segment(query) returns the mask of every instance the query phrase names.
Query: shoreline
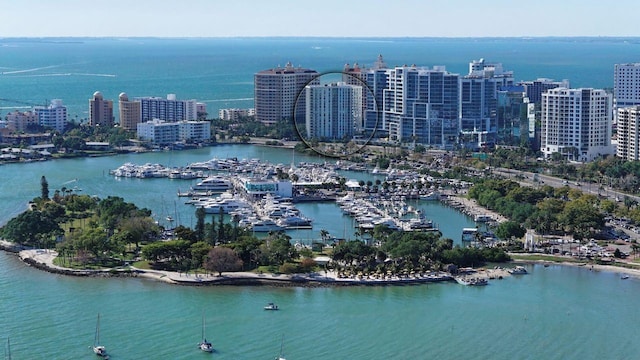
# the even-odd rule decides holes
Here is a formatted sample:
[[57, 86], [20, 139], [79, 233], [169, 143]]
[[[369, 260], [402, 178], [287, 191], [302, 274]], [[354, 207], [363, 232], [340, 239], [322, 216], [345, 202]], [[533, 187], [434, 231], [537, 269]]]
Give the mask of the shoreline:
[[[53, 264], [53, 260], [58, 254], [55, 250], [33, 249], [22, 249], [14, 244], [0, 239], [0, 249], [16, 254], [21, 261], [28, 265], [40, 270], [59, 275], [86, 277], [138, 277], [175, 285], [192, 286], [262, 286], [295, 287], [366, 286], [393, 286], [414, 285], [454, 281], [454, 276], [445, 272], [432, 272], [418, 276], [393, 276], [383, 279], [356, 277], [342, 278], [334, 271], [328, 271], [323, 275], [319, 273], [295, 274], [258, 274], [250, 272], [229, 272], [217, 275], [192, 273], [188, 274], [168, 271], [139, 269], [132, 267], [94, 270], [79, 270], [62, 267]], [[506, 269], [479, 269], [471, 276], [488, 279], [501, 279], [510, 275]]]
[[[57, 266], [52, 263], [58, 254], [55, 250], [35, 249], [25, 249], [4, 240], [0, 240], [0, 250], [15, 254], [22, 262], [39, 270], [59, 275], [83, 277], [133, 277], [142, 278], [174, 285], [191, 286], [262, 286], [285, 287], [324, 287], [347, 286], [402, 286], [455, 281], [454, 275], [446, 272], [432, 272], [418, 276], [397, 276], [381, 279], [358, 277], [342, 278], [334, 271], [327, 272], [323, 275], [319, 273], [295, 274], [285, 274], [242, 272], [230, 272], [224, 273], [220, 276], [216, 275], [197, 273], [186, 273], [157, 270], [140, 269], [133, 267], [114, 268], [95, 270], [79, 270]], [[640, 270], [611, 265], [607, 265], [561, 261], [516, 259], [507, 264], [550, 265], [581, 267], [590, 271], [599, 271], [629, 275], [640, 280]], [[470, 277], [495, 280], [513, 276], [508, 272], [509, 268], [497, 267], [492, 269], [482, 268], [474, 269]]]
[[[586, 262], [557, 261], [526, 259], [514, 259], [511, 263], [518, 264], [541, 265], [549, 266], [550, 265], [558, 265], [582, 268], [586, 270], [607, 272], [625, 274], [640, 279], [640, 269], [634, 269], [613, 265], [605, 265]], [[557, 259], [562, 261], [562, 257], [558, 256]]]

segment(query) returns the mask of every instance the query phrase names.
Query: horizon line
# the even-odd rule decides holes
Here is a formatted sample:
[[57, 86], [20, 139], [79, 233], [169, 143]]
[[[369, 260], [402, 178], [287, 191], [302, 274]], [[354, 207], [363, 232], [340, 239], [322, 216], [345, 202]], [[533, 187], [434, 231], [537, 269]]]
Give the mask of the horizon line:
[[80, 36], [72, 35], [36, 36], [26, 35], [28, 36], [0, 36], [0, 40], [11, 39], [266, 39], [270, 38], [325, 39], [551, 39], [575, 38], [588, 39], [640, 39], [640, 35], [516, 35], [494, 36], [379, 36], [375, 35], [367, 36], [336, 36], [328, 35], [324, 36], [316, 35], [306, 35], [302, 36], [288, 35], [240, 35], [218, 36], [165, 36], [143, 35], [120, 36], [115, 35]]

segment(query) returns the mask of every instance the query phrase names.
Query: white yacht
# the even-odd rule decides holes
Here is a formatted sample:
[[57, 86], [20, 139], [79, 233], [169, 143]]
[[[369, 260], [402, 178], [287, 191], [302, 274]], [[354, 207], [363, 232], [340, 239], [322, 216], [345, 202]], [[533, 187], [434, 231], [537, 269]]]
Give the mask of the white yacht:
[[454, 277], [454, 278], [456, 282], [462, 285], [469, 286], [481, 286], [488, 285], [488, 281], [484, 278], [467, 278], [458, 276]]
[[223, 198], [221, 199], [216, 199], [206, 202], [202, 206], [206, 213], [213, 214], [217, 214], [221, 212], [225, 214], [244, 208], [249, 208], [250, 206], [248, 203], [240, 199], [234, 198]]
[[526, 274], [528, 273], [526, 269], [524, 267], [520, 266], [516, 266], [515, 268], [511, 269], [508, 270], [509, 273], [513, 275], [517, 275]]
[[212, 176], [214, 177], [209, 177], [199, 182], [191, 188], [195, 191], [223, 192], [230, 189], [231, 185], [230, 181], [224, 177], [218, 176]]
[[307, 227], [311, 226], [312, 222], [312, 220], [308, 218], [300, 216], [294, 215], [290, 216], [286, 216], [281, 218], [277, 220], [277, 224], [284, 227]]
[[273, 221], [274, 220], [268, 219], [261, 219], [251, 223], [250, 226], [251, 230], [255, 232], [266, 232], [283, 230], [284, 228]]

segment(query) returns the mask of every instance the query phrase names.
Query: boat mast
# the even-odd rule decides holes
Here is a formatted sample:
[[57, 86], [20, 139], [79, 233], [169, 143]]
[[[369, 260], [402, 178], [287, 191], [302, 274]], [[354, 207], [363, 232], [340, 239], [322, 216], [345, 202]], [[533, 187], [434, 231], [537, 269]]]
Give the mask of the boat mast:
[[279, 359], [283, 359], [283, 347], [284, 337], [284, 333], [282, 336], [281, 343], [281, 347], [280, 352]]
[[100, 315], [98, 312], [96, 327], [96, 329], [94, 337], [94, 347], [97, 345], [99, 345], [100, 338], [99, 334], [100, 330], [99, 326], [100, 324]]
[[203, 311], [202, 322], [202, 339], [204, 342], [206, 330], [206, 325], [204, 312]]
[[11, 360], [10, 340], [10, 339], [8, 336], [7, 341], [7, 347], [5, 351], [5, 359], [7, 360]]

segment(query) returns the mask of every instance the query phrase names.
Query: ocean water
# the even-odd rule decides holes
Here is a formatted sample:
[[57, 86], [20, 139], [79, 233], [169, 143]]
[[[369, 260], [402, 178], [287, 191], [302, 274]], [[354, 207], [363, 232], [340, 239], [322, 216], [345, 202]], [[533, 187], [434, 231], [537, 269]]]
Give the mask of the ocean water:
[[[501, 62], [506, 70], [512, 70], [516, 80], [532, 80], [539, 77], [570, 80], [573, 87], [612, 88], [614, 64], [640, 61], [640, 38], [630, 38], [383, 38], [379, 39], [335, 38], [228, 38], [204, 39], [106, 38], [40, 39], [6, 39], [0, 39], [0, 111], [5, 112], [33, 104], [40, 105], [59, 97], [68, 107], [70, 118], [80, 120], [88, 118], [88, 101], [95, 91], [101, 91], [106, 99], [117, 101], [119, 93], [125, 92], [130, 96], [163, 96], [173, 92], [180, 99], [196, 99], [207, 104], [210, 117], [216, 116], [219, 108], [253, 106], [253, 75], [259, 71], [288, 63], [314, 69], [320, 72], [340, 71], [345, 63], [371, 65], [381, 53], [389, 66], [414, 64], [421, 66], [445, 65], [449, 71], [466, 75], [469, 61], [483, 58], [491, 62]], [[117, 119], [117, 104], [113, 110]]]

